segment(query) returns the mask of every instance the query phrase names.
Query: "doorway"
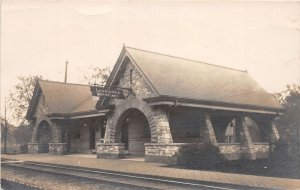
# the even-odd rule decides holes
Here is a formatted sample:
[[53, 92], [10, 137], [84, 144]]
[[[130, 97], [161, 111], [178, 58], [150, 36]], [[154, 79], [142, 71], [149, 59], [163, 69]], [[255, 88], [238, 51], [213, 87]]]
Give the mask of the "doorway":
[[118, 125], [118, 129], [121, 133], [120, 138], [120, 142], [125, 144], [125, 149], [128, 153], [128, 155], [135, 156], [144, 156], [145, 154], [145, 148], [144, 144], [146, 143], [150, 143], [151, 141], [151, 134], [149, 124], [147, 119], [143, 113], [136, 109], [131, 108], [133, 109], [129, 109], [123, 113], [119, 120]]

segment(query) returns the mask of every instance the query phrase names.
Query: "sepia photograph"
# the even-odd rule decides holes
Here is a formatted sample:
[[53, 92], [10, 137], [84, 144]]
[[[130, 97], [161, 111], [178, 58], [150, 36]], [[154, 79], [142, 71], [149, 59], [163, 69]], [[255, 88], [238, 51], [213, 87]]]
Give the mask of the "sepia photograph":
[[1, 165], [1, 190], [164, 190], [168, 189], [187, 190], [300, 190], [300, 1], [214, 1], [194, 0], [190, 1], [176, 0], [122, 0], [116, 1], [94, 0], [0, 0], [0, 83]]

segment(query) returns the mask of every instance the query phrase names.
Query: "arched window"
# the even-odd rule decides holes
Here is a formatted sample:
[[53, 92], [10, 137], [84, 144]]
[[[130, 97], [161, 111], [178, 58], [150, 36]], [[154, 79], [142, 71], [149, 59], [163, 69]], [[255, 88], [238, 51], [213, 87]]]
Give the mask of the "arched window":
[[131, 69], [130, 72], [130, 86], [132, 86], [133, 80], [133, 69]]

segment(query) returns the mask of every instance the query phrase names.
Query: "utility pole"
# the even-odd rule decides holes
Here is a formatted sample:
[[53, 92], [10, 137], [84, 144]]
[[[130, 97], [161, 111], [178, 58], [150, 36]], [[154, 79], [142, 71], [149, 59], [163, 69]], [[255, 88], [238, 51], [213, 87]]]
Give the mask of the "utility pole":
[[7, 152], [7, 138], [8, 128], [7, 124], [6, 109], [6, 100], [5, 100], [4, 115], [4, 154], [8, 153]]
[[65, 65], [65, 78], [64, 83], [67, 83], [67, 76], [68, 64], [68, 60], [66, 60]]

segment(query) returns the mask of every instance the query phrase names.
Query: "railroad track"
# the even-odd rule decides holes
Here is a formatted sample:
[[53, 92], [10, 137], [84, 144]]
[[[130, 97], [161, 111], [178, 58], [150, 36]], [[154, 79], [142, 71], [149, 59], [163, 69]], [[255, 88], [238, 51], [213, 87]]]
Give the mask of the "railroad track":
[[[10, 161], [2, 161], [1, 165], [5, 168], [10, 168], [16, 170], [22, 170], [39, 173], [45, 173], [57, 176], [61, 176], [61, 178], [66, 178], [81, 182], [86, 182], [90, 184], [107, 184], [122, 188], [123, 189], [141, 189], [150, 190], [183, 189], [192, 190], [196, 189], [219, 190], [226, 190], [249, 189], [256, 189], [251, 187], [234, 186], [230, 185], [222, 184], [213, 184], [190, 182], [182, 181], [171, 179], [164, 179], [156, 177], [152, 177], [137, 175], [121, 173], [114, 172], [94, 169], [59, 165], [38, 163], [34, 162]], [[259, 189], [263, 188], [256, 188]]]

